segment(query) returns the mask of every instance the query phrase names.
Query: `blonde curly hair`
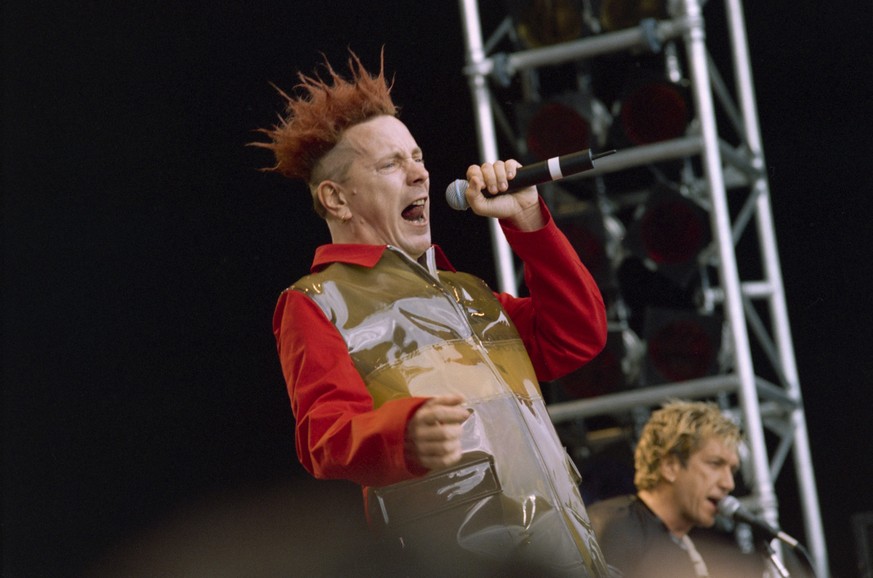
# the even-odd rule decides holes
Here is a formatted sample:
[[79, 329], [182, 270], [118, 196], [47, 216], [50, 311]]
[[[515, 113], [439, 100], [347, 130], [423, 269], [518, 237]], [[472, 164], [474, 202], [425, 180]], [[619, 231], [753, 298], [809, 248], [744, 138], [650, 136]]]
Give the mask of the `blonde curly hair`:
[[638, 490], [652, 490], [662, 478], [659, 471], [663, 460], [671, 455], [678, 458], [683, 467], [687, 465], [689, 456], [700, 448], [705, 440], [714, 437], [727, 444], [738, 446], [743, 438], [739, 426], [721, 411], [715, 403], [671, 400], [652, 414], [642, 431], [634, 453], [635, 471], [634, 483]]
[[[313, 195], [314, 208], [321, 217], [325, 218], [325, 212], [315, 195], [315, 187], [328, 176], [320, 163], [340, 140], [345, 129], [382, 115], [397, 116], [399, 110], [390, 97], [392, 85], [386, 81], [384, 70], [384, 49], [380, 57], [380, 71], [375, 76], [366, 70], [358, 56], [350, 50], [348, 65], [351, 75], [350, 80], [340, 77], [324, 56], [324, 64], [329, 78], [327, 82], [319, 77], [298, 73], [299, 83], [294, 87], [299, 94], [291, 96], [273, 85], [286, 102], [285, 113], [273, 127], [256, 129], [270, 138], [269, 142], [253, 142], [248, 145], [272, 150], [275, 157], [275, 165], [260, 170], [280, 173], [289, 178], [300, 179], [307, 183]], [[332, 178], [341, 178], [340, 174]]]

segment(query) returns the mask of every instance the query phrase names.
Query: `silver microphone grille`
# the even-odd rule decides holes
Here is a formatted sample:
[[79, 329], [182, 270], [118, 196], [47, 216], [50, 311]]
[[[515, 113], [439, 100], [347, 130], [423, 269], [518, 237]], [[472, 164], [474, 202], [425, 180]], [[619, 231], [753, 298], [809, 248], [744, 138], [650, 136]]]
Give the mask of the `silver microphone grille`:
[[738, 499], [733, 496], [726, 496], [718, 503], [718, 509], [720, 514], [728, 518], [732, 518], [735, 513], [740, 509], [741, 505]]
[[450, 207], [454, 209], [463, 211], [469, 208], [465, 195], [465, 193], [467, 186], [467, 180], [459, 179], [452, 182], [446, 189], [446, 199]]

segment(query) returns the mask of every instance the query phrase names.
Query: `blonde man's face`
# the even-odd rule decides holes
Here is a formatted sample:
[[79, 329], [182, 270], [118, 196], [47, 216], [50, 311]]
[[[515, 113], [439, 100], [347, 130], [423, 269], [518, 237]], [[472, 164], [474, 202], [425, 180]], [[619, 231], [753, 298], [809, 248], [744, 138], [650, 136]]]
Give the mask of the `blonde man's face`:
[[718, 502], [730, 493], [735, 488], [734, 475], [739, 466], [739, 458], [735, 444], [725, 442], [715, 437], [711, 437], [704, 440], [699, 449], [690, 455], [684, 468], [675, 457], [665, 467], [665, 476], [668, 480], [672, 477], [672, 502], [678, 516], [691, 526], [710, 527], [714, 524], [718, 509]]

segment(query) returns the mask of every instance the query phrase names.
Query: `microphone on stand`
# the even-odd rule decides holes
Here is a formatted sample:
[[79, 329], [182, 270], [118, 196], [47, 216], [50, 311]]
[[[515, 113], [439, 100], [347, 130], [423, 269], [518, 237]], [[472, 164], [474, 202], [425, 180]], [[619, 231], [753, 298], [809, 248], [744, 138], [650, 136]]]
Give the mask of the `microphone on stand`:
[[[595, 160], [616, 152], [614, 149], [595, 154], [589, 148], [585, 150], [552, 158], [519, 168], [514, 179], [510, 181], [508, 190], [496, 194], [510, 194], [531, 186], [558, 180], [593, 169]], [[465, 195], [468, 184], [465, 179], [458, 179], [451, 183], [446, 189], [446, 200], [451, 207], [457, 210], [465, 210], [469, 208]]]
[[769, 537], [771, 540], [775, 538], [780, 540], [792, 548], [798, 548], [798, 541], [778, 528], [773, 526], [763, 519], [753, 514], [744, 508], [738, 499], [733, 496], [727, 496], [719, 502], [718, 509], [720, 514], [737, 522], [745, 523], [759, 530]]

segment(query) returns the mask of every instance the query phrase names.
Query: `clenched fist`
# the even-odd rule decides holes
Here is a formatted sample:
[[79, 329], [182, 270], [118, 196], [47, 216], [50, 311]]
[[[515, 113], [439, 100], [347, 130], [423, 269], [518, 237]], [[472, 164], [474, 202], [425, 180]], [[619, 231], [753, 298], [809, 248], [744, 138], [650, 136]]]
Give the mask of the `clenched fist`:
[[456, 464], [461, 460], [461, 436], [464, 422], [471, 413], [463, 404], [465, 400], [460, 395], [433, 397], [420, 407], [407, 424], [405, 450], [407, 460], [429, 469], [440, 469]]

